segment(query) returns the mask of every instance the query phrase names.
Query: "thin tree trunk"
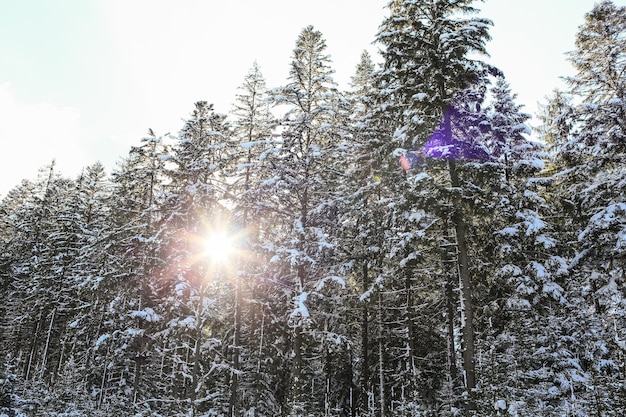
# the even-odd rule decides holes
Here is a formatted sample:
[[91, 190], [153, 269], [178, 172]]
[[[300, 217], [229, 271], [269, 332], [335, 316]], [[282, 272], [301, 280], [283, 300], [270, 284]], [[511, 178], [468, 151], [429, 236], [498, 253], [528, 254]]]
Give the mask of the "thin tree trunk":
[[383, 292], [379, 291], [378, 306], [378, 313], [379, 336], [378, 340], [379, 382], [379, 402], [380, 410], [379, 417], [385, 417], [386, 413], [385, 383], [384, 372], [384, 359], [383, 354], [384, 354], [383, 331], [382, 303], [382, 293]]
[[[294, 340], [293, 347], [294, 353], [293, 368], [293, 397], [294, 403], [299, 407], [302, 401], [302, 345], [303, 341], [302, 326], [303, 317], [299, 317], [294, 332]], [[303, 231], [299, 233], [299, 239], [298, 248], [299, 252], [304, 252], [306, 247], [306, 236], [304, 231], [308, 224], [308, 194], [306, 186], [301, 199], [300, 223]], [[302, 295], [307, 279], [307, 271], [305, 265], [301, 264], [297, 268], [296, 285], [298, 296]]]
[[43, 311], [41, 311], [33, 336], [30, 347], [30, 349], [25, 375], [25, 380], [28, 380], [31, 374], [31, 370], [36, 357], [38, 336], [42, 320], [43, 315]]
[[260, 383], [262, 367], [262, 357], [264, 338], [264, 330], [265, 319], [264, 308], [262, 304], [261, 309], [261, 324], [259, 340], [258, 355], [257, 367], [256, 371], [255, 382], [255, 402], [254, 400], [255, 408], [258, 403], [261, 396], [260, 392], [262, 388], [262, 384]]
[[234, 327], [233, 344], [233, 362], [232, 364], [233, 370], [231, 374], [231, 392], [229, 404], [229, 417], [235, 417], [237, 414], [237, 400], [238, 380], [240, 353], [240, 343], [241, 321], [241, 310], [242, 298], [241, 291], [240, 276], [236, 276], [235, 299]]
[[63, 366], [63, 362], [65, 359], [65, 353], [67, 341], [67, 333], [65, 332], [62, 339], [61, 343], [61, 347], [58, 361], [51, 379], [51, 384], [57, 383], [56, 382], [57, 378], [61, 372], [61, 370]]
[[451, 403], [456, 407], [460, 406], [459, 401], [462, 390], [462, 382], [459, 381], [458, 374], [456, 350], [455, 320], [456, 318], [456, 304], [457, 298], [454, 293], [455, 281], [458, 277], [454, 269], [451, 265], [457, 261], [451, 255], [450, 251], [452, 247], [456, 252], [455, 236], [450, 235], [451, 232], [446, 222], [445, 228], [446, 236], [445, 246], [442, 249], [442, 255], [444, 267], [448, 274], [448, 279], [446, 285], [446, 295], [447, 335], [448, 361]]
[[105, 384], [106, 382], [108, 366], [107, 365], [109, 352], [109, 348], [107, 346], [107, 353], [106, 353], [103, 367], [103, 371], [101, 380], [99, 396], [98, 395], [97, 409], [100, 410], [104, 399]]
[[200, 288], [199, 306], [198, 308], [196, 328], [196, 337], [194, 351], [194, 361], [192, 371], [192, 384], [190, 397], [192, 408], [192, 414], [194, 417], [197, 406], [196, 402], [200, 368], [203, 322], [202, 317], [203, 317], [204, 289]]
[[[367, 400], [366, 393], [369, 391], [368, 388], [370, 378], [369, 371], [369, 309], [367, 300], [363, 300], [362, 308], [361, 321], [361, 377], [359, 394], [358, 398], [359, 408], [364, 416], [369, 412], [369, 404]], [[363, 292], [368, 290], [370, 285], [369, 278], [369, 270], [368, 261], [364, 259], [362, 269]]]
[[138, 355], [135, 359], [135, 372], [133, 386], [132, 402], [135, 404], [137, 400], [137, 398], [139, 387], [139, 382], [141, 378], [141, 366], [144, 359], [143, 357], [139, 356]]
[[[331, 354], [325, 347], [324, 341], [322, 339], [322, 349], [324, 373], [326, 374], [325, 382], [324, 401], [324, 417], [331, 417], [331, 407], [330, 403], [331, 391], [331, 381], [332, 377], [331, 372], [332, 361]], [[327, 333], [328, 331], [328, 320], [325, 320], [324, 325], [324, 332]]]
[[456, 364], [455, 336], [454, 329], [455, 307], [454, 305], [453, 280], [451, 275], [446, 285], [446, 300], [448, 336], [448, 352], [449, 370], [452, 387], [456, 387], [456, 383], [458, 376], [458, 372]]
[[40, 378], [44, 378], [47, 367], [48, 354], [50, 345], [50, 341], [52, 333], [53, 326], [56, 314], [56, 307], [52, 312], [51, 316], [50, 323], [47, 334], [44, 350], [42, 356], [42, 363], [40, 373]]
[[407, 364], [408, 370], [413, 377], [417, 377], [417, 371], [414, 357], [415, 351], [415, 332], [412, 314], [413, 308], [413, 301], [411, 289], [412, 285], [411, 275], [410, 271], [407, 270], [405, 280], [406, 302], [406, 316], [405, 318], [407, 330]]
[[[465, 385], [469, 398], [466, 411], [468, 416], [475, 408], [473, 397], [473, 391], [476, 386], [475, 363], [475, 350], [473, 324], [473, 305], [471, 293], [472, 292], [471, 279], [468, 266], [468, 250], [466, 236], [466, 224], [462, 218], [461, 207], [461, 198], [457, 197], [453, 203], [454, 205], [452, 219], [455, 229], [458, 251], [457, 262], [459, 277], [461, 314], [462, 339], [463, 343], [462, 349], [463, 365]], [[455, 161], [449, 159], [449, 169], [451, 184], [452, 188], [459, 188], [460, 184]]]

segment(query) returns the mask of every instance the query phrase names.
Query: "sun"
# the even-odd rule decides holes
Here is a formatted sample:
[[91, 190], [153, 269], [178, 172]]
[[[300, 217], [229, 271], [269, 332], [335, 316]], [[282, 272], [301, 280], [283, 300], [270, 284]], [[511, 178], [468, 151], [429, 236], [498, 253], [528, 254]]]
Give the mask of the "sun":
[[234, 240], [225, 232], [214, 232], [204, 240], [204, 255], [212, 261], [217, 263], [226, 261], [234, 252]]

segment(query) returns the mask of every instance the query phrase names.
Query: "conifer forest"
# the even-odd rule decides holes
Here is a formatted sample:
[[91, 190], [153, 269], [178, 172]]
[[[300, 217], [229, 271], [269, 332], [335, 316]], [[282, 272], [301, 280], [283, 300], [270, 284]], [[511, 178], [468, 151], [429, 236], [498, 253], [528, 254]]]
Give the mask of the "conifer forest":
[[392, 0], [375, 38], [380, 61], [364, 51], [346, 92], [337, 87], [323, 34], [308, 25], [296, 36], [288, 77], [283, 86], [267, 86], [261, 68], [254, 63], [240, 86], [231, 112], [219, 113], [208, 100], [190, 104], [190, 112], [177, 133], [160, 134], [150, 130], [109, 171], [100, 163], [89, 164], [77, 178], [67, 178], [52, 163], [8, 192], [0, 203], [0, 416], [389, 417], [567, 417], [622, 417], [626, 408], [626, 8], [601, 0], [586, 14], [568, 58], [576, 74], [566, 78], [566, 88], [548, 92], [535, 119], [523, 112], [503, 73], [485, 60], [491, 24], [470, 0]]

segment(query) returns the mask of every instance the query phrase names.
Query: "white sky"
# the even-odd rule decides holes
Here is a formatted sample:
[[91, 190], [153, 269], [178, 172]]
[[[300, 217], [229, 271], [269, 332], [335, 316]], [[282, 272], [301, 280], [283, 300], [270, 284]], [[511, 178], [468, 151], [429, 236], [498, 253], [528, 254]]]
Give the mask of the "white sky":
[[[346, 89], [364, 48], [375, 54], [377, 47], [371, 44], [386, 12], [386, 0], [54, 0], [0, 0], [0, 197], [25, 178], [36, 178], [38, 169], [55, 159], [62, 174], [76, 176], [84, 166], [99, 160], [110, 170], [151, 128], [159, 135], [178, 131], [198, 100], [213, 102], [218, 112], [229, 113], [237, 90], [254, 61], [258, 62], [270, 88], [285, 84], [295, 42], [302, 28], [310, 24], [324, 34], [339, 86]], [[487, 0], [474, 5], [483, 11], [479, 15], [493, 20], [492, 39], [488, 47], [492, 63], [504, 71], [520, 104], [525, 104], [527, 112], [534, 113], [538, 102], [560, 84], [559, 77], [572, 73], [563, 53], [573, 49], [576, 30], [593, 6], [594, 0]], [[616, 5], [625, 6], [626, 0], [613, 0]]]

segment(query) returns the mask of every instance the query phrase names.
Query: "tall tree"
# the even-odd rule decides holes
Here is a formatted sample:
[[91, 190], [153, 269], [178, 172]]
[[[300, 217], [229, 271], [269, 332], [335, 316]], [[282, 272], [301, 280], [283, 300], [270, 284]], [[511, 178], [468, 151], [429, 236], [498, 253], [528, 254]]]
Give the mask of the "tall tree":
[[[311, 399], [304, 386], [310, 378], [319, 379], [313, 362], [304, 359], [319, 348], [314, 338], [326, 343], [323, 329], [313, 327], [313, 310], [308, 310], [316, 296], [316, 286], [326, 278], [329, 262], [332, 251], [333, 200], [335, 195], [337, 180], [341, 173], [336, 167], [341, 156], [341, 136], [338, 121], [342, 114], [340, 97], [331, 76], [330, 57], [325, 53], [326, 43], [320, 32], [309, 26], [302, 30], [296, 42], [290, 69], [289, 83], [285, 86], [274, 90], [273, 98], [276, 106], [286, 110], [280, 121], [282, 141], [272, 156], [272, 178], [265, 184], [273, 190], [271, 204], [282, 226], [273, 243], [277, 262], [280, 258], [282, 280], [287, 287], [293, 308], [289, 314], [292, 333], [292, 377], [291, 414], [299, 415], [314, 405], [309, 400], [324, 402], [317, 392]], [[316, 386], [323, 387], [323, 383], [318, 381]]]
[[[160, 308], [169, 314], [164, 318], [169, 325], [168, 333], [176, 337], [166, 340], [170, 354], [169, 360], [176, 387], [189, 396], [194, 413], [206, 410], [208, 398], [214, 398], [216, 407], [228, 407], [228, 384], [216, 377], [229, 371], [229, 361], [223, 363], [221, 358], [227, 355], [228, 345], [219, 331], [228, 319], [219, 313], [226, 312], [216, 302], [227, 302], [227, 287], [220, 268], [214, 268], [202, 243], [213, 233], [222, 231], [229, 218], [228, 210], [219, 201], [224, 196], [225, 186], [223, 169], [231, 133], [225, 115], [215, 112], [212, 105], [200, 100], [181, 130], [169, 160], [170, 164], [166, 173], [170, 180], [160, 204], [161, 214], [158, 229], [161, 244], [158, 255], [163, 261], [164, 268], [158, 272], [157, 283], [154, 289], [161, 300]], [[173, 346], [185, 346], [181, 350]]]
[[229, 176], [228, 196], [231, 200], [234, 226], [233, 231], [237, 237], [237, 255], [234, 278], [235, 302], [233, 322], [233, 351], [229, 416], [240, 416], [243, 410], [253, 410], [257, 413], [277, 414], [272, 397], [272, 376], [261, 371], [261, 363], [266, 359], [262, 347], [264, 326], [263, 299], [260, 293], [265, 261], [260, 243], [260, 237], [264, 228], [269, 227], [263, 219], [267, 219], [267, 212], [263, 206], [263, 182], [267, 176], [267, 153], [273, 149], [272, 127], [274, 123], [267, 98], [268, 94], [265, 81], [259, 66], [255, 61], [240, 87], [233, 110], [233, 148], [231, 152], [232, 166], [226, 169]]
[[569, 232], [577, 242], [577, 253], [570, 266], [576, 284], [571, 286], [569, 296], [579, 307], [571, 311], [588, 311], [584, 319], [593, 330], [581, 334], [572, 348], [586, 359], [582, 367], [585, 377], [571, 387], [578, 395], [595, 397], [588, 408], [589, 412], [600, 414], [613, 410], [623, 410], [624, 396], [621, 390], [611, 399], [597, 393], [615, 389], [610, 388], [613, 374], [623, 375], [623, 369], [613, 366], [624, 354], [624, 337], [626, 331], [622, 325], [625, 312], [623, 286], [625, 265], [624, 258], [624, 237], [626, 225], [624, 164], [626, 160], [626, 115], [625, 111], [626, 87], [623, 75], [626, 63], [625, 50], [626, 8], [617, 6], [610, 0], [598, 2], [585, 17], [585, 23], [580, 27], [576, 37], [576, 49], [568, 55], [577, 73], [567, 79], [572, 104], [566, 107], [559, 120], [561, 124], [568, 127], [554, 145], [554, 152], [558, 163], [555, 174], [560, 186], [560, 200], [570, 213]]
[[[459, 103], [455, 101], [464, 90], [470, 87], [479, 87], [489, 72], [496, 72], [481, 60], [471, 57], [486, 53], [485, 45], [489, 37], [488, 28], [492, 22], [472, 15], [477, 11], [471, 5], [472, 1], [433, 0], [426, 2], [411, 0], [396, 0], [390, 3], [391, 14], [382, 24], [377, 40], [384, 46], [382, 54], [386, 62], [379, 81], [385, 110], [391, 112], [397, 123], [393, 141], [401, 148], [421, 149], [433, 135], [442, 143], [459, 147], [474, 146], [470, 137], [459, 137], [453, 126], [453, 116]], [[468, 414], [473, 408], [472, 393], [476, 385], [473, 318], [472, 285], [469, 262], [469, 250], [467, 242], [467, 225], [462, 210], [461, 190], [463, 186], [455, 158], [449, 157], [447, 161], [450, 196], [449, 216], [457, 247], [456, 260], [459, 276], [463, 365], [465, 388], [470, 400], [466, 403]]]

